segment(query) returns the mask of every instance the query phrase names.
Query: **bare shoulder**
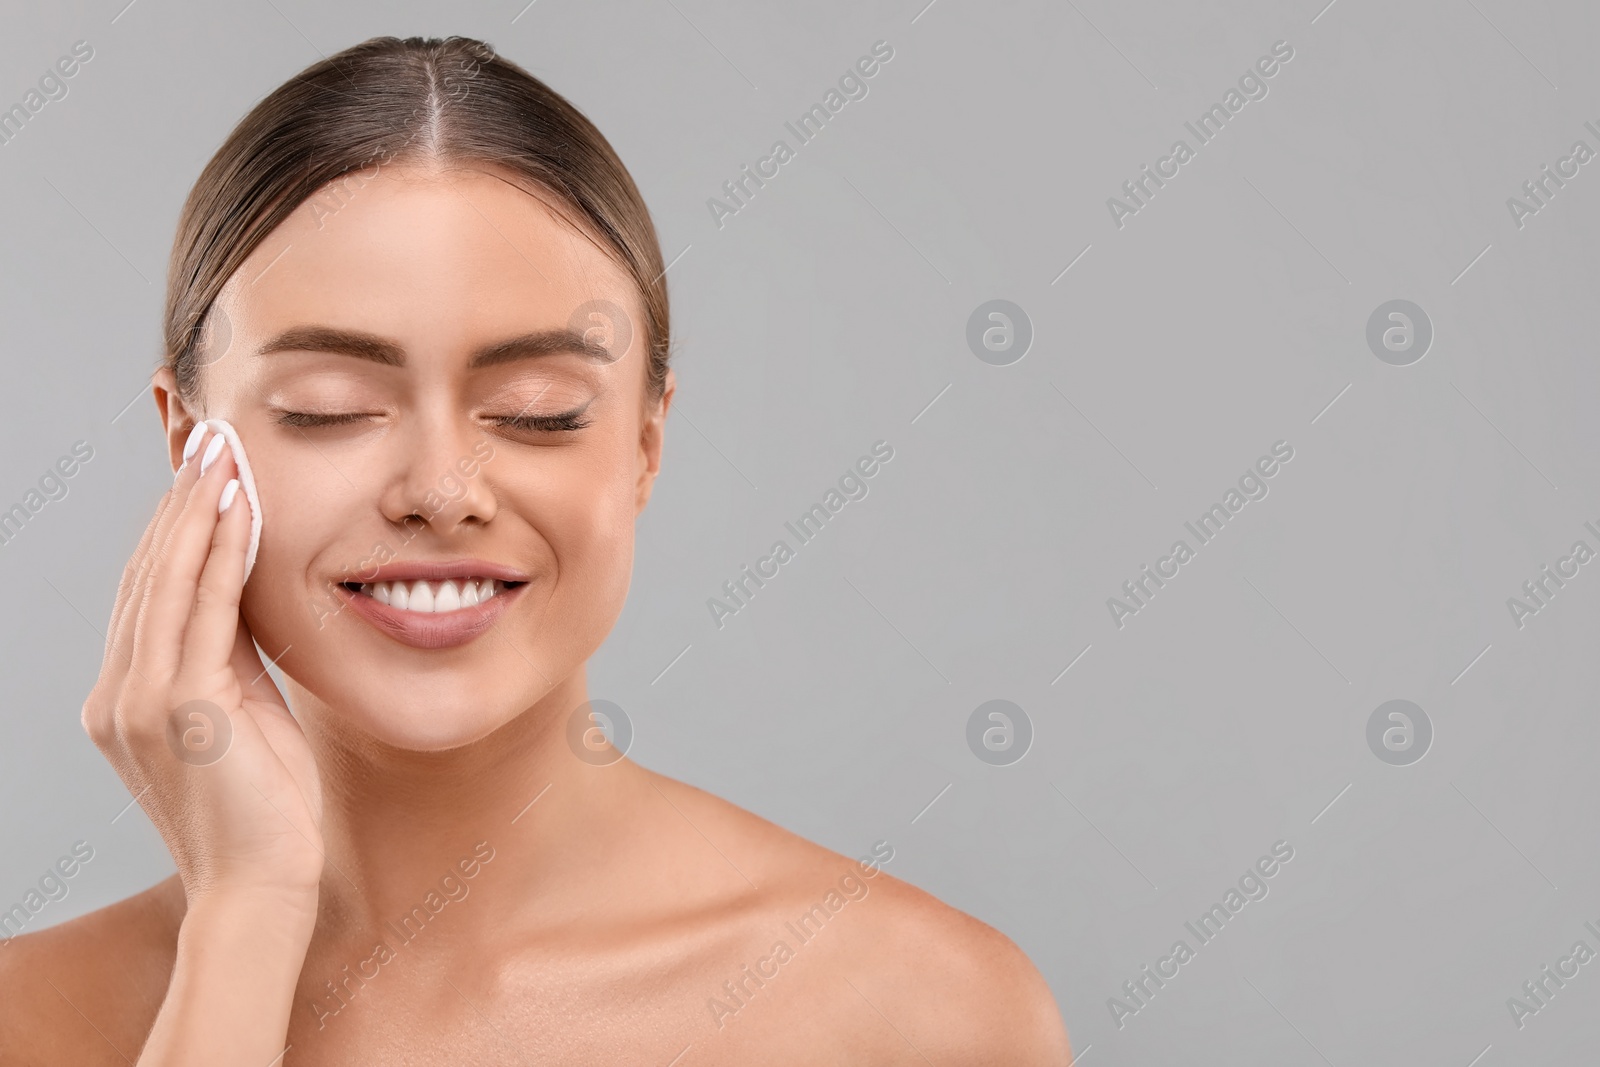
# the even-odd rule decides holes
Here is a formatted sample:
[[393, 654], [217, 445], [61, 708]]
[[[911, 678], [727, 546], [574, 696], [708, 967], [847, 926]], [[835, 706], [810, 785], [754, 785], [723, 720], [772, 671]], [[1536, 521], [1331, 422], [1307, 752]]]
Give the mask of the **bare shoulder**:
[[932, 1062], [966, 1065], [1003, 1064], [1012, 1067], [1065, 1067], [1072, 1060], [1065, 1028], [1050, 988], [1026, 954], [1003, 933], [887, 872], [895, 857], [894, 841], [871, 842], [859, 857], [848, 857], [809, 841], [735, 805], [686, 784], [654, 774], [657, 788], [759, 887], [759, 911], [767, 914], [794, 965], [774, 953], [753, 965], [758, 973], [791, 972], [831, 1009], [826, 1017], [852, 1021], [865, 1033], [881, 1038], [885, 1049], [913, 1047]]
[[1072, 1060], [1062, 1018], [1048, 985], [1027, 955], [1007, 935], [882, 870], [871, 881], [872, 912], [864, 911], [861, 935], [850, 940], [849, 965], [857, 974], [858, 995], [908, 1036], [913, 1030], [927, 1036], [915, 1043], [919, 1052], [935, 1062], [966, 1065], [1003, 1064], [1013, 1067], [1065, 1067]]
[[0, 944], [0, 1002], [7, 1006], [0, 1014], [0, 1063], [22, 1065], [125, 1064], [134, 1060], [162, 1001], [175, 957], [177, 929], [182, 916], [182, 892], [175, 879], [82, 916], [36, 932], [16, 934]]

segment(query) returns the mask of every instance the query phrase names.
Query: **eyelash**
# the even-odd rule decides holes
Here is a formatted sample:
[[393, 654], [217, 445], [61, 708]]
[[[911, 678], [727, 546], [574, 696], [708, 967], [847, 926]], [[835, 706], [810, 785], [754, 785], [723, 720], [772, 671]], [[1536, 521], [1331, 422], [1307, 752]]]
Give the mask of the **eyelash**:
[[492, 418], [494, 422], [503, 427], [526, 431], [571, 432], [590, 426], [591, 420], [583, 417], [582, 407], [567, 412], [551, 415], [500, 416]]
[[[528, 432], [573, 432], [589, 426], [592, 421], [582, 417], [583, 407], [571, 411], [550, 415], [497, 416], [490, 420], [502, 427]], [[281, 410], [275, 418], [280, 424], [300, 428], [345, 425], [371, 416], [361, 413], [321, 414]]]
[[283, 425], [295, 427], [321, 427], [345, 424], [368, 417], [360, 413], [326, 414], [308, 413], [283, 410], [276, 415], [276, 421]]

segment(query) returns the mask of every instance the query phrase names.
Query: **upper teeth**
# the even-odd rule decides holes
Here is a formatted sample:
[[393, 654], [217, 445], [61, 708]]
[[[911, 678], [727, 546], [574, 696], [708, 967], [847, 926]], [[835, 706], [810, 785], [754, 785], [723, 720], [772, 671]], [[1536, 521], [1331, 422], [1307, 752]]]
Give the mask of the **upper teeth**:
[[408, 582], [396, 581], [361, 584], [360, 591], [384, 604], [400, 609], [425, 613], [447, 612], [474, 606], [504, 591], [505, 583], [492, 579], [461, 579], [431, 582], [422, 580]]

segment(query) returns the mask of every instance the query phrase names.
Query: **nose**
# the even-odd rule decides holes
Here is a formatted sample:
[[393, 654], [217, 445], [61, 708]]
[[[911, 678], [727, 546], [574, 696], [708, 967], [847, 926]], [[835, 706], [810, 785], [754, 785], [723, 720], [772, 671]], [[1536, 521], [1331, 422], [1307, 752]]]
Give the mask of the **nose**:
[[392, 474], [386, 480], [380, 503], [383, 515], [397, 525], [410, 525], [413, 517], [420, 519], [438, 534], [450, 534], [461, 528], [486, 525], [497, 512], [497, 500], [482, 468], [484, 430], [463, 415], [441, 413], [404, 421], [398, 429], [399, 444], [391, 453]]

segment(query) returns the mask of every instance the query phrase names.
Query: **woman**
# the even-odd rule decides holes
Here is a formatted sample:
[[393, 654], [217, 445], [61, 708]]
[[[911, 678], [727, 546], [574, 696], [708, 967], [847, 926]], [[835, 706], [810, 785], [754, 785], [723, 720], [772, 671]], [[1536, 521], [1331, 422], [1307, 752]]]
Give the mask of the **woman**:
[[[221, 146], [186, 201], [171, 262], [164, 334], [169, 356], [153, 381], [176, 478], [123, 574], [101, 675], [83, 709], [83, 724], [163, 836], [178, 874], [141, 894], [61, 926], [16, 938], [0, 957], [6, 1008], [0, 1062], [26, 1064], [672, 1063], [1067, 1064], [1071, 1053], [1049, 989], [1006, 937], [878, 870], [893, 844], [851, 861], [693, 788], [640, 768], [608, 745], [586, 691], [585, 664], [617, 619], [629, 585], [635, 520], [652, 492], [673, 388], [663, 262], [643, 199], [600, 132], [546, 85], [475, 40], [376, 38], [312, 66], [262, 101]], [[227, 420], [249, 452], [258, 517], [232, 447], [203, 420]], [[260, 544], [246, 583], [254, 518]]]

